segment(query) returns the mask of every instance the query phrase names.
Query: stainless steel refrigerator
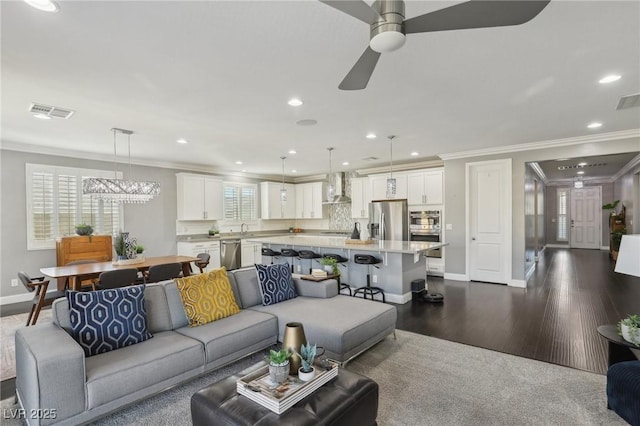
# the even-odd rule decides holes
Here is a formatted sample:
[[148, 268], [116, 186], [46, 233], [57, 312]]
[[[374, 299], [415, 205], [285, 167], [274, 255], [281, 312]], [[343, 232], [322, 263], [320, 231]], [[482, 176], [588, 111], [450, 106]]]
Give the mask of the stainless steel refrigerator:
[[370, 238], [378, 240], [389, 240], [408, 241], [408, 211], [406, 199], [394, 200], [374, 201], [369, 204], [369, 232]]

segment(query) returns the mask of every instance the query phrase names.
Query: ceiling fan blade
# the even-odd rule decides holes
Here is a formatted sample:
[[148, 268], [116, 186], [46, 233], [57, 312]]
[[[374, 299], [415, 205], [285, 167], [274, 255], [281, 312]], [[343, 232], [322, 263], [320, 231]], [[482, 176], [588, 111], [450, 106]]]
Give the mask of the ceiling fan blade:
[[383, 19], [379, 13], [363, 1], [359, 0], [318, 0], [321, 2], [337, 9], [368, 24], [373, 24], [379, 20]]
[[546, 7], [550, 0], [527, 0], [495, 1], [475, 0], [459, 4], [443, 9], [405, 20], [404, 25], [405, 34], [463, 29], [518, 25], [527, 22], [535, 17]]
[[360, 90], [366, 87], [381, 54], [378, 52], [374, 51], [368, 46], [356, 63], [349, 72], [340, 84], [338, 89], [345, 90]]

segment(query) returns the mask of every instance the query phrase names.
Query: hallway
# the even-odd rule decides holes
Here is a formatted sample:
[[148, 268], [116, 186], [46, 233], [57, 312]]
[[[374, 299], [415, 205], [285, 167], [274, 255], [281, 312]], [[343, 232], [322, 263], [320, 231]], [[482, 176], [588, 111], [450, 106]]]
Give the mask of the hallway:
[[602, 374], [606, 373], [607, 359], [607, 342], [597, 333], [597, 326], [605, 324], [614, 324], [628, 314], [640, 313], [640, 278], [612, 272], [614, 265], [606, 251], [547, 248], [542, 253], [536, 269], [529, 281], [526, 290], [494, 284], [452, 281], [429, 276], [429, 290], [444, 293], [445, 301], [442, 305], [413, 302], [398, 306], [398, 328], [413, 332]]

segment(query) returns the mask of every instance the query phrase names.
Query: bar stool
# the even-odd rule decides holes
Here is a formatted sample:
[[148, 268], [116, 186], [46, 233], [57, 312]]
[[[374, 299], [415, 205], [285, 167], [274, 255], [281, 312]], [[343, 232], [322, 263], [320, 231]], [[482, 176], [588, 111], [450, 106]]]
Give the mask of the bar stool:
[[[329, 253], [325, 253], [322, 257], [333, 259], [341, 266], [346, 269], [347, 267], [344, 263], [348, 262], [348, 258], [345, 257], [338, 254]], [[342, 289], [347, 289], [350, 296], [353, 296], [351, 288], [348, 284], [342, 283], [339, 275], [336, 279], [338, 283], [338, 288], [339, 294]]]
[[322, 257], [321, 255], [311, 250], [299, 250], [299, 258], [302, 259], [306, 259], [310, 260], [310, 264], [309, 273], [311, 273], [314, 259], [317, 259]]
[[298, 257], [299, 255], [298, 251], [288, 248], [282, 248], [281, 251], [281, 256], [283, 257], [287, 257], [291, 258], [291, 273], [295, 273], [294, 263], [294, 259]]
[[263, 256], [270, 257], [271, 259], [271, 264], [274, 264], [274, 260], [273, 262], [274, 257], [279, 257], [281, 254], [281, 252], [275, 251], [269, 248], [264, 248], [264, 246], [261, 250], [262, 257]]
[[370, 271], [371, 266], [379, 268], [375, 265], [381, 262], [381, 260], [371, 255], [361, 254], [355, 254], [354, 259], [355, 263], [360, 264], [364, 264], [368, 266], [368, 271], [366, 279], [366, 286], [357, 288], [353, 296], [356, 297], [360, 292], [363, 294], [363, 298], [366, 299], [369, 294], [372, 300], [375, 300], [374, 297], [377, 294], [381, 294], [383, 303], [386, 303], [384, 291], [378, 287], [372, 287], [370, 284]]

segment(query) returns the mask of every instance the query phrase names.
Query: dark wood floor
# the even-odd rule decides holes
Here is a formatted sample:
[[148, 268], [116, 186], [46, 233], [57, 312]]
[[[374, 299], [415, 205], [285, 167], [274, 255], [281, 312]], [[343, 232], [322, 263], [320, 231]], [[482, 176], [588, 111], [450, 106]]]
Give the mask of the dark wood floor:
[[607, 359], [607, 343], [597, 332], [597, 326], [605, 324], [614, 324], [627, 314], [640, 312], [640, 278], [614, 273], [614, 264], [605, 251], [572, 249], [546, 249], [542, 253], [536, 269], [526, 288], [522, 289], [487, 283], [452, 281], [429, 277], [429, 289], [446, 295], [443, 305], [413, 302], [398, 306], [398, 328], [421, 334], [602, 374], [606, 373]]

